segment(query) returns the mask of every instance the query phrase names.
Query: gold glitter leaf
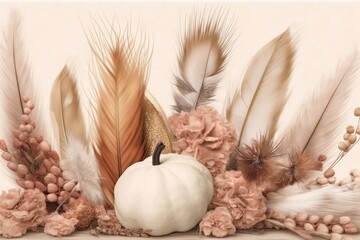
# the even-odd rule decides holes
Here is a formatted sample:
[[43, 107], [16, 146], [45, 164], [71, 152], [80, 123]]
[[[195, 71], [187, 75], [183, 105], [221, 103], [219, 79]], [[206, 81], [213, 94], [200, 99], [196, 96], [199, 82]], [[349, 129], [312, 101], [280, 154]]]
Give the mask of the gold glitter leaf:
[[163, 142], [166, 146], [162, 153], [170, 153], [172, 149], [172, 134], [167, 124], [165, 115], [153, 96], [147, 91], [145, 95], [144, 114], [144, 129], [145, 153], [145, 157], [151, 156], [158, 142]]

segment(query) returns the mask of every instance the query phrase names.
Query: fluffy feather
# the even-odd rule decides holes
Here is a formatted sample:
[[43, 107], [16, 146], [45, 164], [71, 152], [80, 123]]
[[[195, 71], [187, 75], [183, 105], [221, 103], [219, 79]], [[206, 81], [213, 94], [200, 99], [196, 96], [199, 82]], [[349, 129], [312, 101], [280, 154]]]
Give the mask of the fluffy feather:
[[67, 138], [67, 144], [68, 146], [65, 151], [65, 156], [60, 163], [63, 171], [63, 175], [67, 180], [72, 181], [78, 181], [78, 188], [81, 192], [83, 197], [85, 198], [95, 205], [104, 204], [104, 197], [101, 186], [101, 182], [99, 170], [98, 166], [97, 161], [93, 153], [84, 145], [83, 140], [80, 140], [68, 133]]
[[61, 157], [64, 158], [66, 149], [69, 145], [68, 140], [70, 134], [73, 137], [78, 139], [84, 146], [87, 146], [87, 139], [84, 121], [80, 107], [80, 102], [77, 88], [75, 80], [68, 67], [65, 66], [55, 81], [51, 93], [51, 110], [54, 114], [59, 131], [60, 152]]
[[[19, 119], [24, 110], [22, 99], [23, 96], [27, 96], [32, 101], [36, 107], [32, 113], [32, 118], [37, 124], [34, 130], [34, 134], [40, 134], [50, 143], [54, 142], [53, 136], [50, 130], [51, 128], [47, 126], [47, 116], [42, 109], [43, 103], [41, 96], [37, 90], [37, 83], [32, 78], [29, 64], [26, 56], [25, 49], [21, 35], [21, 22], [20, 17], [17, 12], [11, 12], [9, 20], [8, 27], [4, 35], [4, 42], [1, 48], [2, 61], [1, 72], [3, 80], [0, 84], [0, 100], [6, 113], [6, 118], [2, 118], [2, 124], [5, 125], [3, 134], [6, 139], [12, 139], [12, 129], [17, 128], [20, 122]], [[9, 146], [10, 150], [14, 150], [12, 146]]]
[[[308, 129], [301, 132], [301, 137], [298, 141], [304, 138], [303, 152], [315, 158], [321, 154], [328, 154], [330, 149], [337, 145], [342, 129], [346, 129], [346, 124], [342, 119], [344, 115], [343, 113], [351, 111], [351, 110], [347, 105], [350, 93], [353, 85], [359, 77], [359, 71], [360, 63], [355, 53], [345, 62], [343, 67], [339, 70], [334, 79], [336, 84], [329, 88], [321, 94], [318, 94], [315, 105], [313, 100], [308, 106], [310, 108], [308, 111], [315, 120], [313, 122], [304, 115], [304, 118], [300, 118], [306, 122], [303, 124], [308, 124]], [[328, 160], [325, 165], [326, 168], [330, 163]], [[331, 159], [330, 155], [327, 159]], [[315, 118], [316, 115], [320, 117]], [[326, 101], [320, 99], [322, 98]]]
[[243, 143], [249, 143], [254, 136], [266, 133], [272, 138], [276, 130], [278, 118], [285, 104], [287, 97], [287, 89], [288, 83], [292, 70], [292, 64], [295, 51], [292, 38], [289, 29], [282, 34], [263, 47], [255, 56], [249, 66], [246, 72], [241, 86], [241, 90], [237, 92], [227, 108], [227, 118], [235, 127], [239, 135], [239, 145]]
[[269, 210], [273, 210], [286, 215], [293, 215], [299, 213], [315, 214], [322, 217], [328, 214], [334, 215], [335, 217], [346, 216], [351, 217], [353, 222], [360, 225], [360, 192], [351, 190], [346, 186], [339, 186], [335, 184], [333, 185], [330, 184], [318, 189], [308, 190], [304, 189], [302, 185], [294, 185], [288, 186], [276, 192], [267, 195], [267, 202], [266, 204]]
[[98, 138], [94, 148], [103, 180], [102, 184], [108, 205], [112, 206], [114, 201], [113, 192], [115, 184], [119, 177], [128, 166], [143, 159], [144, 153], [143, 128], [143, 114], [144, 96], [147, 73], [147, 59], [142, 58], [147, 55], [142, 49], [138, 50], [134, 43], [129, 36], [129, 32], [120, 37], [114, 26], [110, 26], [109, 32], [109, 36], [103, 36], [103, 31], [90, 34], [90, 43], [96, 60], [98, 76], [96, 76], [99, 88], [98, 92], [97, 121], [96, 125]]
[[182, 48], [181, 55], [178, 60], [180, 75], [175, 77], [176, 79], [175, 83], [176, 89], [173, 93], [175, 105], [173, 105], [173, 109], [178, 112], [183, 111], [190, 111], [200, 105], [205, 105], [213, 101], [218, 83], [221, 80], [227, 54], [227, 48], [229, 40], [228, 34], [223, 37], [221, 35], [223, 28], [219, 21], [212, 22], [212, 19], [206, 22], [202, 19], [190, 23], [189, 30], [185, 33], [185, 37]]

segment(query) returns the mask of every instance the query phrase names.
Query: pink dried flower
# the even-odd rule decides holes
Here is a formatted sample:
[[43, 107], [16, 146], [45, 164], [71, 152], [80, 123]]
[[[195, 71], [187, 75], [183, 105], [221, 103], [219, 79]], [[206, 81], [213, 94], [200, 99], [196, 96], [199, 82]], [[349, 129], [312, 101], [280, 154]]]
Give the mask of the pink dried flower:
[[265, 219], [266, 217], [265, 213], [266, 211], [265, 198], [262, 193], [262, 191], [255, 183], [246, 181], [241, 171], [227, 171], [214, 178], [214, 187], [215, 191], [211, 205], [213, 207], [227, 207], [227, 208], [233, 219], [235, 227], [239, 229], [248, 229], [252, 227], [257, 223]]
[[234, 235], [236, 231], [236, 229], [232, 222], [233, 220], [231, 215], [226, 207], [217, 207], [215, 210], [207, 212], [203, 219], [200, 223], [199, 225], [200, 229], [200, 232], [204, 233], [204, 235], [208, 236], [212, 235], [216, 237], [224, 237], [230, 235]]
[[182, 112], [174, 115], [169, 118], [169, 124], [177, 140], [173, 144], [173, 150], [179, 153], [194, 156], [195, 158], [209, 169], [213, 177], [225, 171], [226, 164], [230, 154], [236, 141], [236, 131], [232, 125], [212, 108], [207, 106], [200, 106], [190, 112]]
[[0, 234], [4, 237], [10, 238], [13, 237], [19, 237], [26, 233], [27, 229], [34, 229], [40, 225], [42, 225], [45, 217], [47, 213], [46, 209], [45, 196], [42, 192], [37, 189], [29, 189], [24, 191], [20, 189], [12, 189], [7, 192], [3, 192], [0, 198]]
[[62, 216], [57, 213], [53, 213], [47, 217], [45, 225], [44, 232], [49, 235], [59, 237], [63, 236], [67, 236], [74, 232], [75, 230], [75, 226], [78, 222], [79, 221], [75, 218], [69, 218], [69, 219]]

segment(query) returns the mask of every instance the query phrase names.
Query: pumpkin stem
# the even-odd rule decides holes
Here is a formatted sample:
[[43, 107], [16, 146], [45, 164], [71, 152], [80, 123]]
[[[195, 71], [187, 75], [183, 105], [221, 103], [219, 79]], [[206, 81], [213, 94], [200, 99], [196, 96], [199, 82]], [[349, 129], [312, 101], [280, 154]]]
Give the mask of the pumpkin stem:
[[156, 147], [152, 156], [152, 164], [153, 166], [160, 165], [160, 155], [163, 150], [165, 147], [165, 145], [161, 142], [159, 142]]

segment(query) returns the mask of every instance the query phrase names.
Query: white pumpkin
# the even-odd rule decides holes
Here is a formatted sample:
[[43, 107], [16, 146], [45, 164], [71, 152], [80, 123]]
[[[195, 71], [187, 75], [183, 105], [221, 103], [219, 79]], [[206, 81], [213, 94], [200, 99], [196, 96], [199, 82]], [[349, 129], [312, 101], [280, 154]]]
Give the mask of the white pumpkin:
[[146, 230], [151, 230], [150, 234], [156, 236], [168, 234], [174, 232], [181, 232], [190, 230], [198, 224], [206, 212], [213, 195], [213, 182], [212, 177], [208, 169], [192, 157], [178, 154], [160, 154], [165, 146], [161, 142], [157, 147], [152, 157], [148, 157], [144, 161], [133, 164], [123, 173], [115, 185], [114, 194], [114, 204], [116, 215], [121, 224], [128, 229], [133, 228], [140, 228]]

